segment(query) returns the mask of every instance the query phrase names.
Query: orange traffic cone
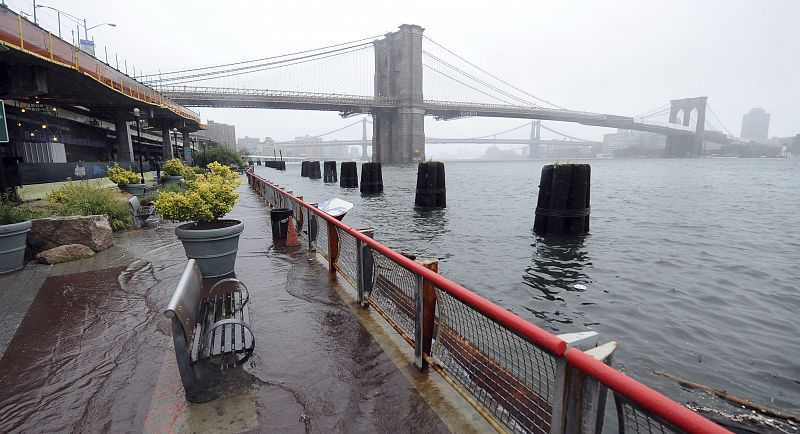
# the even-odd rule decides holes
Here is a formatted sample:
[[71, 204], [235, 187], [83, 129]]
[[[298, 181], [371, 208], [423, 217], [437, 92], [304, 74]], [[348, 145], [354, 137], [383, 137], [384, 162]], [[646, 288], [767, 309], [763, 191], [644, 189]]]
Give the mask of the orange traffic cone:
[[299, 245], [298, 237], [296, 232], [294, 219], [290, 216], [288, 224], [288, 228], [286, 242], [286, 247], [295, 246]]

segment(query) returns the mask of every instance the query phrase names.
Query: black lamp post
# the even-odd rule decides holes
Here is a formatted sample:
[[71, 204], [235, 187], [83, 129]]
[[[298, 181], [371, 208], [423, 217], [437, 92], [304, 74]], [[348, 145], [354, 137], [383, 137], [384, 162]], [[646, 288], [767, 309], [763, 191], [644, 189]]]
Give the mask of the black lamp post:
[[178, 158], [182, 160], [180, 157], [178, 150], [177, 134], [178, 132], [177, 128], [173, 128], [172, 130], [174, 139], [174, 147], [173, 145], [174, 151], [174, 158]]
[[136, 121], [137, 129], [137, 140], [139, 151], [139, 159], [140, 171], [141, 183], [145, 185], [145, 181], [143, 173], [143, 164], [142, 160], [143, 156], [142, 157], [143, 151], [141, 142], [140, 123], [140, 111], [138, 108], [134, 108], [133, 113]]

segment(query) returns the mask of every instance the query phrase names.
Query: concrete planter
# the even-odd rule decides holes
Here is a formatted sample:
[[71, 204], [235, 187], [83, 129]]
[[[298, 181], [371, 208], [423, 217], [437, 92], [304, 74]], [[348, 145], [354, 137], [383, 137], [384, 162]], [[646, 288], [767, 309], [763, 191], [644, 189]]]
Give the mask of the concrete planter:
[[9, 272], [20, 269], [24, 266], [24, 258], [26, 246], [27, 233], [31, 230], [31, 221], [24, 222], [5, 225], [0, 225], [0, 274]]
[[184, 182], [184, 178], [181, 176], [166, 176], [164, 183], [165, 184], [177, 184], [182, 185]]
[[122, 190], [132, 195], [136, 195], [137, 196], [145, 194], [145, 184], [139, 184], [121, 184], [117, 186]]
[[234, 272], [239, 238], [245, 226], [242, 222], [235, 220], [219, 220], [218, 223], [223, 226], [209, 229], [197, 228], [197, 223], [189, 223], [178, 226], [175, 231], [177, 237], [183, 244], [187, 258], [196, 260], [204, 278], [223, 276]]

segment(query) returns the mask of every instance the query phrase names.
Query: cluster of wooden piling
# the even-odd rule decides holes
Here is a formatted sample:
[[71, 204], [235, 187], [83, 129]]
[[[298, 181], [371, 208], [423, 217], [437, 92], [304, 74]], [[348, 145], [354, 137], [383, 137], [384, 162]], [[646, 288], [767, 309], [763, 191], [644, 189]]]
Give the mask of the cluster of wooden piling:
[[369, 163], [363, 163], [361, 176], [360, 191], [363, 194], [375, 194], [383, 192], [382, 170], [381, 163], [373, 162]]
[[279, 170], [286, 170], [286, 165], [285, 161], [267, 160], [269, 161], [264, 161], [264, 166], [267, 167]]
[[324, 161], [324, 183], [336, 183], [338, 179], [337, 178], [337, 169], [335, 161]]
[[301, 177], [307, 177], [311, 179], [321, 179], [320, 161], [303, 161], [301, 167]]
[[560, 164], [558, 165], [547, 165], [542, 169], [537, 206], [535, 214], [534, 231], [539, 235], [553, 234], [557, 235], [562, 234], [573, 235], [585, 233], [589, 230], [591, 168], [589, 164]]
[[358, 183], [357, 162], [341, 162], [340, 187], [347, 188], [354, 188], [358, 187]]
[[423, 209], [434, 209], [446, 207], [445, 169], [443, 162], [420, 162], [418, 168], [415, 201], [415, 207]]

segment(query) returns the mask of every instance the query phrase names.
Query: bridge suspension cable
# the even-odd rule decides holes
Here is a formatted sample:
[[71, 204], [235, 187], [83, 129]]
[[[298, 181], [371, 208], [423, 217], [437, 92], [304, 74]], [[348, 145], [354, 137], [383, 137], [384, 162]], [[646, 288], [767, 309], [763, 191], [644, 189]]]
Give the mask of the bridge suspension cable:
[[721, 120], [717, 115], [710, 104], [707, 104], [707, 107], [715, 119], [719, 122], [722, 127], [730, 136], [735, 136], [731, 132]]
[[567, 110], [566, 108], [536, 96], [494, 75], [464, 58], [425, 35], [423, 37], [435, 45], [464, 62], [483, 73], [505, 85], [524, 94], [529, 97], [549, 105], [563, 110]]
[[148, 84], [159, 85], [176, 85], [201, 81], [235, 76], [300, 64], [314, 61], [349, 53], [362, 50], [371, 47], [371, 43], [364, 43], [358, 45], [340, 48], [324, 52], [265, 63], [234, 68], [218, 71], [207, 72], [173, 77], [150, 81]]
[[493, 137], [507, 133], [512, 132], [531, 125], [532, 121], [530, 121], [523, 124], [509, 129], [486, 135], [466, 138], [460, 138], [466, 140], [470, 140], [483, 139]]
[[[339, 47], [352, 45], [367, 41], [371, 41], [380, 37], [381, 36], [374, 36], [341, 43], [340, 43], [318, 48], [305, 50], [279, 55], [265, 57], [261, 58], [215, 65], [206, 66], [166, 72], [162, 72], [147, 74], [141, 76], [146, 82], [149, 77], [162, 77], [165, 75], [184, 74], [183, 73], [214, 69], [251, 63], [282, 58], [284, 57], [295, 56]], [[157, 80], [152, 81], [160, 81], [160, 78]]]
[[482, 90], [469, 84], [454, 77], [443, 72], [438, 69], [431, 66], [423, 62], [423, 67], [427, 68], [432, 71], [441, 75], [453, 81], [463, 85], [484, 95], [485, 95], [509, 105], [515, 105], [515, 104], [507, 100], [498, 97]]
[[541, 128], [549, 131], [567, 138], [579, 141], [590, 142], [592, 140], [588, 140], [569, 135], [549, 127], [543, 124], [541, 124]]
[[305, 137], [298, 140], [289, 141], [283, 142], [276, 142], [276, 144], [295, 143], [299, 143], [314, 139], [323, 137], [346, 129], [362, 123], [362, 119], [357, 121], [340, 128], [320, 134], [313, 136]]

